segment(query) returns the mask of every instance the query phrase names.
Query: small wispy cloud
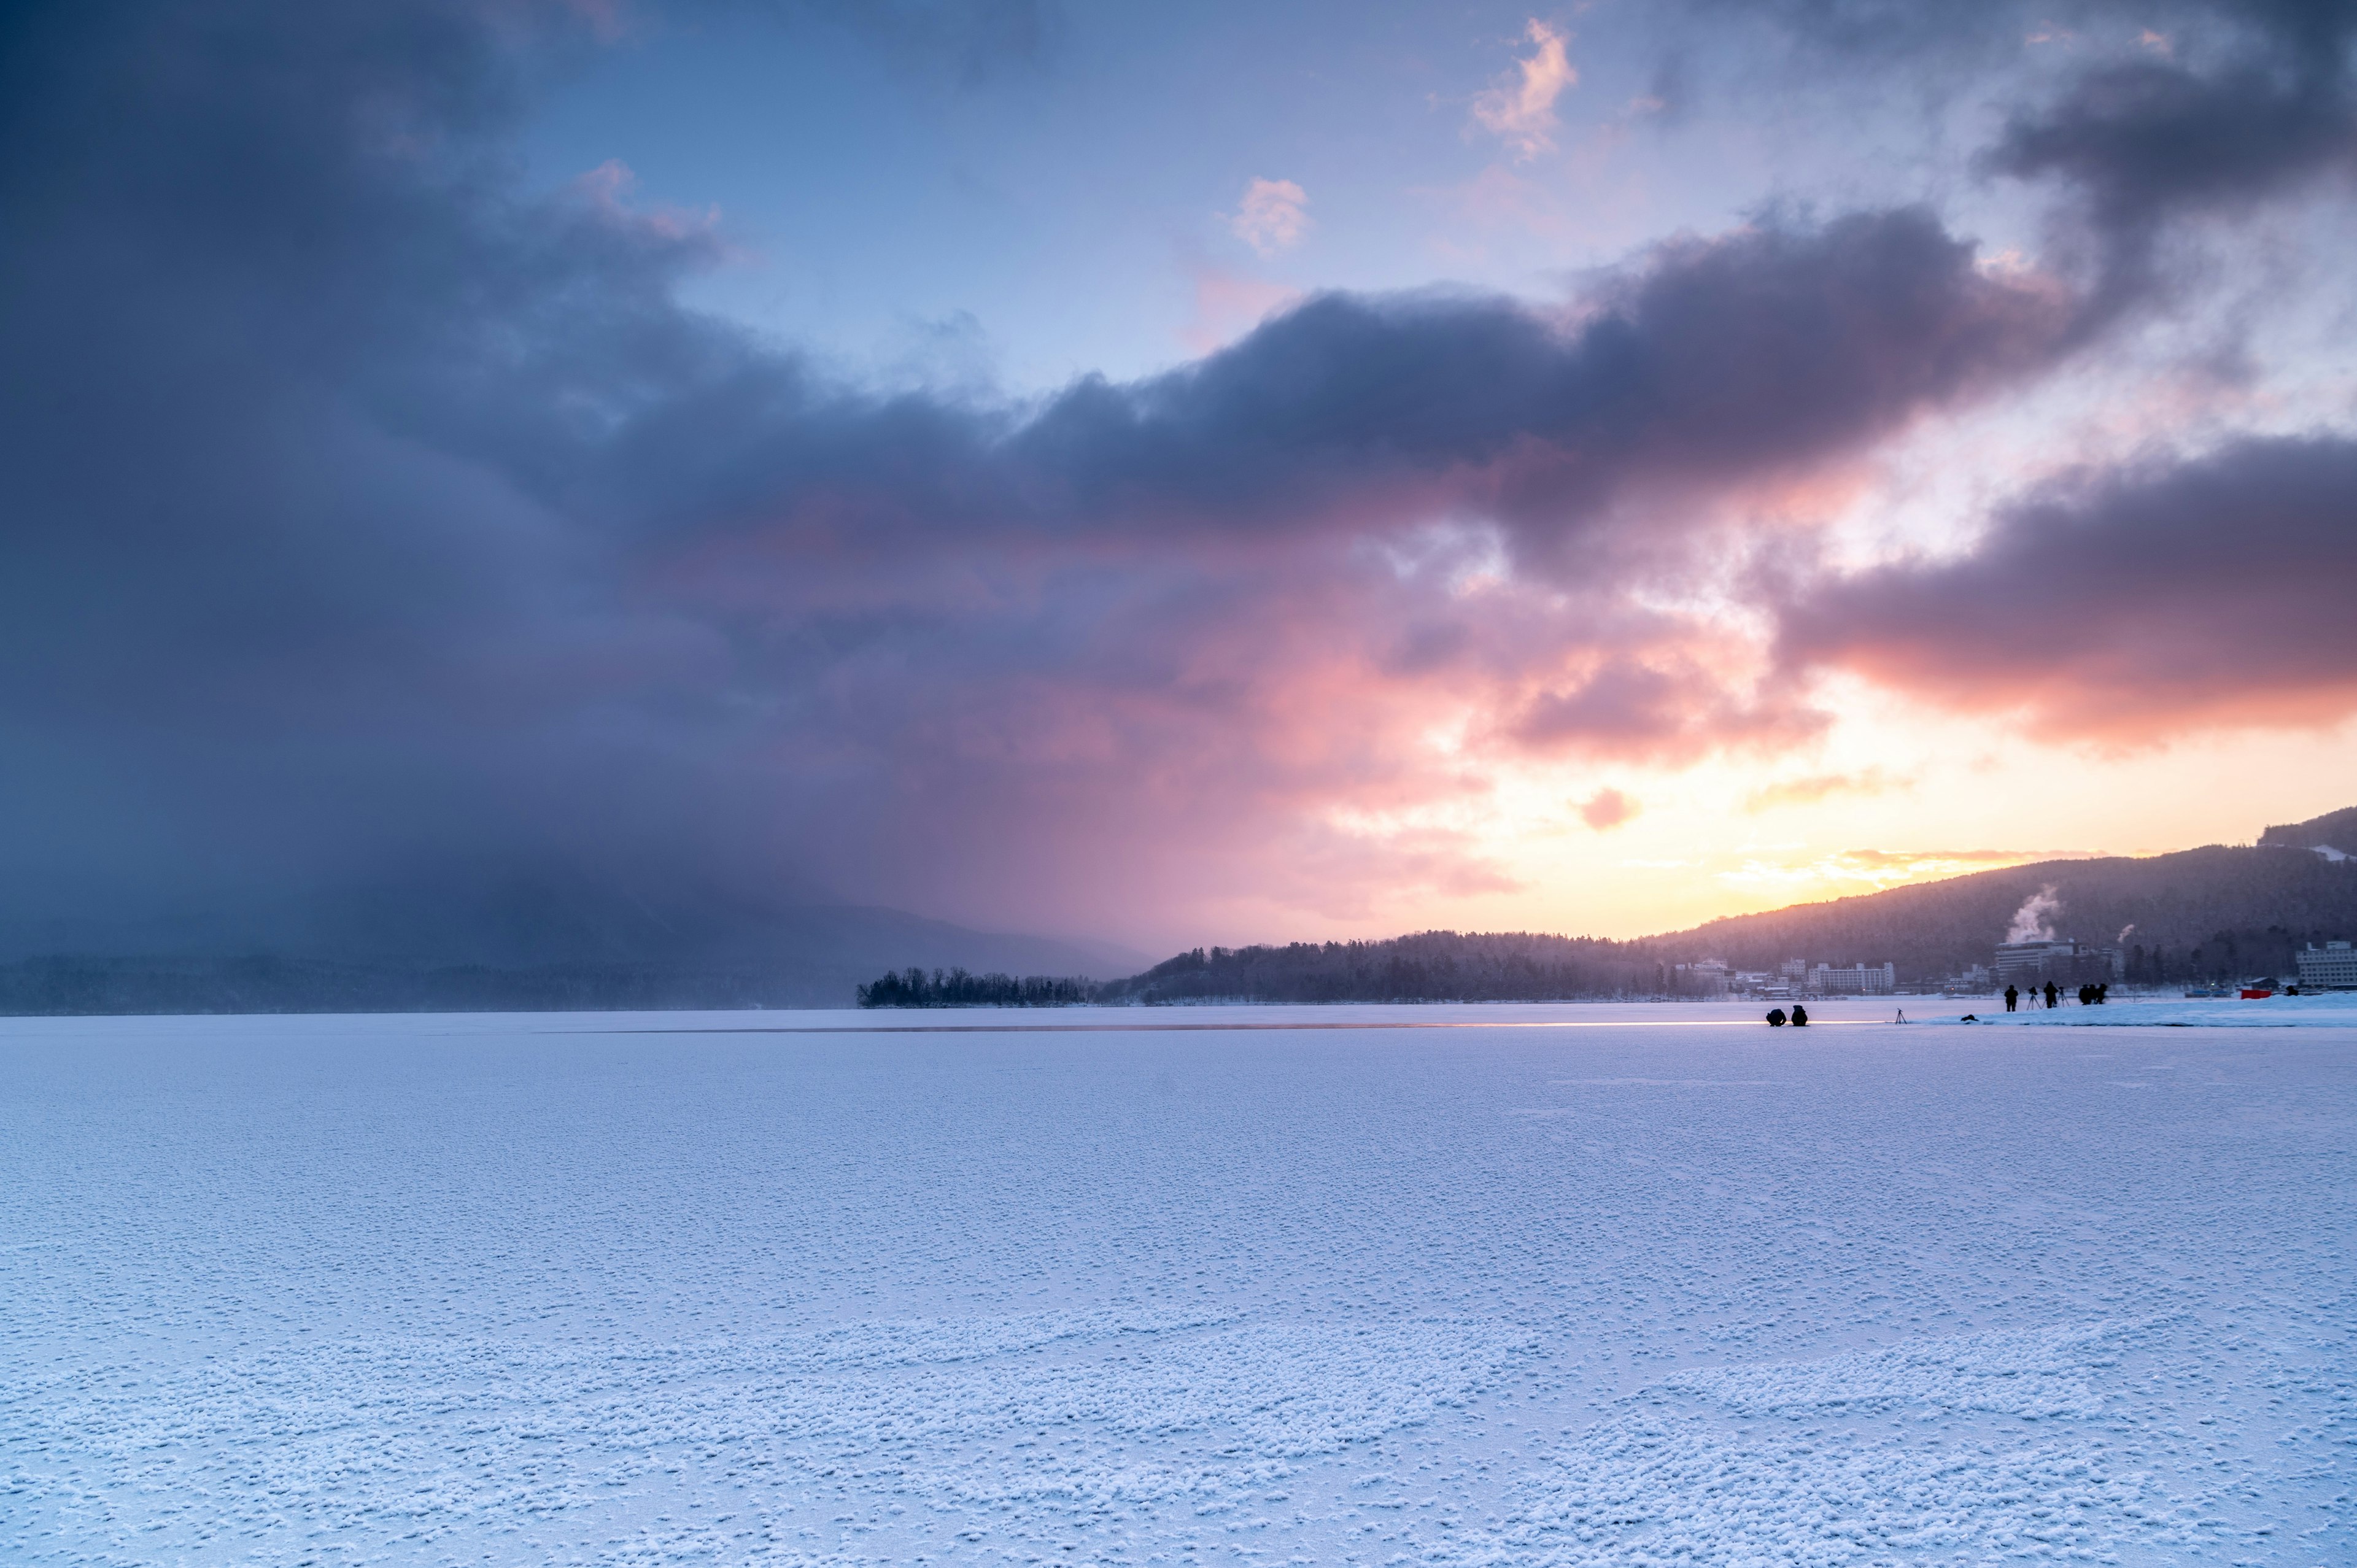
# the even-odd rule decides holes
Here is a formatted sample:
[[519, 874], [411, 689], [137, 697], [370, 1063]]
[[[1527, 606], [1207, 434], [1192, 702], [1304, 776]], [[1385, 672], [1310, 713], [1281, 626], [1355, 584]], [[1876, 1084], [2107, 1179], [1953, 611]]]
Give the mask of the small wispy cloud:
[[1846, 795], [1876, 796], [1912, 787], [1912, 779], [1894, 778], [1877, 766], [1854, 773], [1830, 773], [1787, 780], [1765, 786], [1746, 797], [1746, 811], [1756, 813], [1781, 806], [1812, 804], [1834, 797]]
[[1517, 61], [1516, 69], [1474, 100], [1471, 112], [1476, 124], [1496, 135], [1513, 150], [1517, 161], [1525, 161], [1555, 149], [1554, 133], [1560, 127], [1554, 107], [1558, 97], [1579, 81], [1577, 71], [1567, 59], [1568, 34], [1534, 18], [1528, 22], [1525, 36], [1534, 48], [1533, 54]]
[[1265, 258], [1301, 242], [1313, 224], [1307, 211], [1308, 199], [1303, 187], [1293, 181], [1254, 177], [1248, 182], [1236, 212], [1228, 219], [1232, 232]]
[[634, 171], [621, 160], [610, 158], [576, 177], [569, 184], [573, 196], [594, 212], [602, 222], [663, 241], [717, 245], [721, 213], [716, 203], [699, 211], [668, 205], [641, 209], [632, 202], [639, 180]]
[[1892, 852], [1871, 849], [1856, 849], [1839, 852], [1838, 860], [1861, 867], [1915, 867], [1973, 865], [2015, 865], [2050, 860], [2095, 857], [2098, 852], [2076, 850], [2007, 849], [1937, 850]]
[[1588, 827], [1599, 832], [1610, 830], [1632, 819], [1641, 810], [1640, 803], [1618, 789], [1607, 788], [1600, 789], [1587, 800], [1577, 804], [1578, 814]]
[[2057, 860], [2099, 858], [2100, 852], [2082, 850], [1999, 849], [1934, 849], [1917, 851], [1892, 851], [1867, 848], [1840, 850], [1803, 857], [1749, 857], [1735, 869], [1716, 873], [1717, 880], [1738, 887], [1787, 889], [1811, 886], [1885, 888], [1961, 875], [1971, 871]]

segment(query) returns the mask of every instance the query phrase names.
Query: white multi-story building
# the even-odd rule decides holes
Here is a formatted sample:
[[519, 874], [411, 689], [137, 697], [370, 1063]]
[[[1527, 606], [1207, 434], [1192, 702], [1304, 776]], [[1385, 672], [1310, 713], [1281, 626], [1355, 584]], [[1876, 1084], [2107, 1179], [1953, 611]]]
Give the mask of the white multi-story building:
[[1809, 978], [1810, 989], [1819, 994], [1878, 995], [1894, 993], [1896, 985], [1895, 964], [1887, 962], [1878, 967], [1870, 967], [1863, 964], [1837, 967], [1825, 963], [1817, 964]]
[[1997, 945], [1995, 966], [2000, 981], [2035, 986], [2050, 981], [2064, 986], [2085, 982], [2110, 983], [2125, 975], [2125, 954], [2115, 947], [2089, 947], [2069, 940], [2038, 940]]
[[2076, 952], [2076, 943], [2068, 940], [2037, 940], [1999, 944], [1996, 949], [1995, 966], [1999, 979], [2007, 982], [2027, 981], [2033, 984], [2044, 980], [2050, 970], [2059, 974], [2067, 972]]
[[1682, 993], [1721, 997], [1728, 993], [1730, 977], [1727, 965], [1722, 961], [1706, 960], [1676, 965], [1677, 990]]
[[2296, 955], [2301, 990], [2357, 989], [2357, 951], [2348, 940], [2330, 941], [2321, 948], [2311, 945]]

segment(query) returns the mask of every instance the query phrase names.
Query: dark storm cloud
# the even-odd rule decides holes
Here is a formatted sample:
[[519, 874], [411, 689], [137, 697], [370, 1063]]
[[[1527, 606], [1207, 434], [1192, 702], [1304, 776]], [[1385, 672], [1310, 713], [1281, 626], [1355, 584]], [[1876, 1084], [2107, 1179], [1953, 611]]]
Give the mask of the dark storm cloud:
[[[476, 7], [16, 7], [7, 19], [0, 238], [0, 427], [8, 568], [0, 583], [13, 899], [153, 900], [181, 886], [273, 886], [488, 853], [650, 839], [646, 804], [669, 768], [662, 746], [617, 714], [698, 656], [695, 631], [610, 613], [612, 564], [596, 537], [542, 508], [514, 476], [551, 468], [630, 393], [627, 369], [716, 356], [666, 302], [665, 283], [694, 242], [603, 221], [586, 201], [533, 209], [506, 198], [499, 140], [526, 96], [531, 64]], [[425, 437], [459, 410], [474, 417], [467, 442], [509, 457], [507, 472]], [[588, 789], [564, 784], [594, 750], [600, 776]], [[53, 778], [104, 780], [104, 789], [49, 789]], [[545, 396], [490, 395], [492, 381]]]
[[2357, 32], [2357, 0], [2162, 0], [2136, 6], [2102, 0], [1961, 5], [1913, 5], [1887, 0], [1772, 0], [1739, 10], [1853, 69], [1861, 58], [1952, 81], [1969, 80], [2013, 102], [2001, 132], [1977, 160], [1985, 175], [2053, 183], [2064, 197], [2056, 222], [2084, 243], [2098, 285], [2086, 323], [2091, 328], [2150, 295], [2158, 284], [2158, 251], [2171, 220], [2245, 211], [2327, 180], [2357, 175], [2357, 88], [2350, 46]]
[[[496, 366], [457, 350], [472, 379], [460, 385], [438, 367], [397, 416], [501, 466], [549, 502], [636, 526], [808, 528], [854, 548], [989, 530], [1040, 538], [1144, 537], [1369, 528], [1458, 510], [1508, 522], [1540, 553], [1589, 527], [1632, 486], [1712, 487], [1804, 466], [2050, 361], [2063, 338], [2067, 306], [2052, 291], [1984, 276], [1971, 247], [1912, 208], [1667, 246], [1567, 314], [1480, 295], [1318, 296], [1199, 363], [1137, 383], [1086, 378], [1027, 415], [917, 395], [871, 400], [813, 382], [793, 361], [758, 352], [683, 316], [643, 323], [645, 350], [619, 352], [609, 321], [569, 313], [561, 364], [539, 337]], [[581, 405], [612, 412], [590, 427], [556, 425], [546, 411]], [[486, 336], [470, 321], [458, 342]]]
[[2243, 213], [2328, 180], [2346, 184], [2357, 171], [2357, 80], [2352, 80], [2350, 42], [2357, 28], [2357, 5], [2345, 0], [2254, 0], [2250, 3], [2185, 7], [2184, 59], [2175, 38], [2161, 39], [2171, 56], [2102, 64], [2074, 75], [2057, 95], [2017, 113], [1981, 162], [1996, 175], [2062, 182], [2073, 199], [2060, 220], [2090, 240], [2105, 306], [2118, 309], [2155, 285], [2156, 250], [2170, 220]]
[[2018, 60], [2026, 48], [2083, 42], [2103, 47], [2142, 43], [2147, 33], [2172, 44], [2179, 30], [2189, 28], [2317, 60], [2350, 38], [2357, 7], [2348, 0], [1997, 0], [1974, 5], [1929, 5], [1911, 0], [1688, 0], [1690, 10], [1767, 23], [1808, 48], [1852, 61], [1864, 56], [1954, 71], [1969, 71]]
[[1892, 566], [1804, 594], [1784, 620], [1782, 652], [1791, 665], [1849, 669], [1910, 693], [1967, 709], [2025, 713], [2042, 732], [2111, 741], [2150, 741], [2203, 724], [2330, 722], [2357, 699], [2357, 441], [2319, 437], [2240, 441], [2194, 461], [2155, 460], [2076, 477], [2008, 510], [1982, 545], [1960, 561]]
[[1972, 250], [1921, 209], [1851, 215], [1815, 229], [1774, 226], [1662, 248], [1641, 271], [1597, 289], [1576, 318], [1561, 322], [1504, 299], [1318, 297], [1194, 367], [1132, 387], [1087, 381], [1058, 399], [1008, 444], [1007, 456], [1049, 506], [1092, 521], [1131, 516], [1263, 526], [1275, 518], [1315, 518], [1337, 504], [1381, 510], [1386, 492], [1427, 508], [1437, 499], [1509, 522], [1541, 549], [1592, 523], [1628, 487], [1666, 482], [1705, 489], [1804, 465], [1903, 424], [1918, 413], [2042, 365], [2054, 354], [2066, 314], [2051, 294], [1984, 277]]

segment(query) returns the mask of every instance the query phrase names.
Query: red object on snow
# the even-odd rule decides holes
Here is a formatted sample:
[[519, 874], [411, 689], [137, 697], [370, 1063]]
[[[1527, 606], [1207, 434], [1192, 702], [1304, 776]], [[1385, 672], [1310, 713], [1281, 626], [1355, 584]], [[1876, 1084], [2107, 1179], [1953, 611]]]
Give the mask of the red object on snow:
[[2241, 999], [2266, 999], [2275, 994], [2271, 989], [2252, 987], [2245, 987], [2240, 991]]

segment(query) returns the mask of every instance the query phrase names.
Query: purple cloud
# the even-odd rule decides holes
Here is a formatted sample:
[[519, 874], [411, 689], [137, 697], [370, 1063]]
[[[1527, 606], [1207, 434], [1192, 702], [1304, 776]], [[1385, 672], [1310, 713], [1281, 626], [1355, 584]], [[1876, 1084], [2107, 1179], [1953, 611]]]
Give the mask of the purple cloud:
[[1781, 654], [1791, 666], [1850, 669], [1898, 688], [1968, 711], [2023, 714], [2041, 734], [2143, 743], [2208, 725], [2331, 725], [2357, 708], [2357, 443], [2338, 436], [2241, 440], [2197, 459], [2159, 458], [2076, 475], [2009, 508], [1975, 551], [1959, 560], [1895, 565], [1805, 591], [1784, 617]]
[[[1461, 844], [1427, 835], [1370, 848], [1329, 825], [1338, 807], [1382, 812], [1481, 791], [1485, 758], [1534, 752], [1667, 762], [1808, 736], [1824, 724], [1722, 626], [1646, 597], [1709, 564], [1728, 504], [1852, 459], [1924, 418], [2034, 381], [2085, 344], [2083, 302], [2040, 274], [1994, 274], [1926, 208], [1776, 219], [1656, 246], [1551, 306], [1462, 292], [1316, 295], [1192, 365], [1130, 382], [1087, 377], [1033, 404], [860, 391], [678, 301], [678, 285], [721, 253], [709, 228], [634, 208], [615, 180], [537, 198], [513, 183], [512, 144], [545, 54], [580, 45], [502, 11], [428, 1], [372, 7], [58, 8], [12, 16], [0, 100], [9, 145], [53, 150], [0, 164], [0, 497], [11, 519], [0, 594], [0, 709], [16, 757], [0, 857], [18, 902], [205, 903], [389, 875], [460, 879], [545, 865], [647, 886], [699, 881], [749, 897], [811, 889], [1017, 920], [1115, 919], [1138, 896], [1205, 899], [1248, 882], [1276, 900], [1348, 899], [1350, 876], [1459, 889], [1505, 882]], [[2029, 570], [2035, 507], [2003, 524], [1982, 562], [1807, 590], [1781, 646], [1794, 666], [1842, 664], [1957, 693], [1943, 585]], [[2054, 506], [2111, 539], [2112, 490]], [[1420, 740], [1440, 720], [1463, 723], [1469, 756], [1437, 757]], [[2058, 152], [2009, 166], [2093, 181]], [[2093, 692], [2115, 677], [2063, 639]], [[2276, 625], [2323, 612], [2302, 588]], [[1003, 14], [1022, 55], [1033, 10]], [[1922, 616], [1877, 619], [1878, 594]]]

